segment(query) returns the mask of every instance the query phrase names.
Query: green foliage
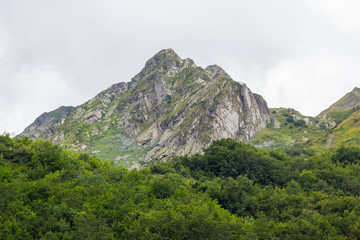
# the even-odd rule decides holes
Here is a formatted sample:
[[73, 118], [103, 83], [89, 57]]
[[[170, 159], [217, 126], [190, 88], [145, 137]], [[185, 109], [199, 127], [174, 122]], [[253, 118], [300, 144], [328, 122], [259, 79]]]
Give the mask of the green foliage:
[[165, 97], [165, 102], [170, 105], [171, 104], [173, 99], [172, 100], [172, 96], [167, 94]]
[[225, 178], [230, 177], [235, 178], [240, 175], [247, 174], [249, 178], [258, 183], [265, 184], [276, 184], [283, 185], [291, 176], [285, 163], [271, 156], [268, 152], [262, 151], [250, 145], [239, 142], [229, 139], [221, 139], [213, 142], [209, 148], [205, 149], [203, 155], [196, 155], [191, 158], [185, 156], [177, 159], [176, 168], [180, 164], [190, 169], [191, 171], [203, 173], [209, 176], [213, 175], [218, 177]]
[[147, 169], [130, 171], [126, 169], [100, 160], [85, 153], [74, 153], [44, 141], [32, 141], [28, 139], [12, 139], [8, 136], [0, 136], [0, 233], [0, 239], [356, 239], [360, 234], [360, 167], [359, 162], [360, 150], [356, 147], [341, 147], [337, 151], [305, 158], [300, 156], [294, 157], [278, 151], [269, 152], [229, 139], [223, 139], [214, 142], [200, 154], [175, 158], [169, 162], [155, 164]]
[[360, 148], [356, 146], [340, 146], [342, 147], [338, 148], [332, 158], [333, 161], [348, 164], [356, 163], [360, 163]]
[[167, 176], [158, 176], [151, 174], [147, 168], [141, 171], [129, 171], [119, 166], [115, 166], [84, 153], [74, 153], [63, 150], [56, 145], [43, 141], [31, 141], [27, 139], [12, 139], [8, 136], [0, 136], [0, 189], [2, 193], [0, 197], [0, 239], [181, 239], [236, 239], [243, 227], [242, 221], [223, 209], [213, 200], [204, 193], [197, 192], [188, 181], [179, 175], [163, 169], [162, 173], [167, 172]]
[[290, 117], [287, 117], [286, 121], [289, 123], [294, 123], [294, 117], [292, 116], [288, 116]]
[[297, 120], [294, 122], [294, 126], [297, 127], [305, 127], [306, 129], [307, 126], [305, 121], [303, 120]]
[[341, 109], [331, 109], [327, 110], [329, 117], [338, 124], [345, 120], [346, 119], [352, 114], [357, 111], [358, 111], [360, 106], [355, 107], [357, 108]]
[[[183, 157], [175, 159], [172, 164], [175, 170], [187, 178], [191, 176], [201, 182], [192, 186], [218, 200], [221, 206], [242, 219], [251, 219], [246, 222], [247, 226], [241, 236], [245, 239], [253, 238], [258, 239], [351, 239], [357, 234], [359, 225], [356, 218], [360, 216], [360, 212], [354, 210], [360, 203], [360, 174], [360, 167], [356, 161], [358, 150], [354, 148], [340, 149], [336, 152], [313, 156], [309, 159], [299, 158], [300, 153], [296, 159], [278, 151], [268, 152], [252, 148], [248, 145], [236, 142], [230, 139], [216, 141], [208, 148], [204, 150], [204, 154], [191, 157]], [[244, 172], [238, 170], [243, 162], [249, 163], [253, 161], [258, 165], [256, 173], [250, 171]], [[272, 175], [278, 174], [279, 177], [263, 181], [268, 169]], [[271, 172], [273, 166], [261, 159], [269, 157], [278, 171]], [[169, 172], [169, 164], [167, 163], [165, 172]], [[282, 174], [284, 172], [284, 180], [280, 181]], [[246, 157], [241, 159], [240, 152]], [[334, 159], [348, 159], [342, 161]], [[343, 224], [349, 224], [346, 228]], [[234, 177], [237, 171], [238, 176]]]
[[293, 117], [293, 116], [286, 112], [282, 112], [281, 115], [287, 118], [289, 118]]
[[350, 116], [344, 120], [338, 125], [332, 129], [330, 133], [321, 138], [315, 142], [315, 146], [321, 148], [319, 147], [324, 147], [324, 145], [328, 145], [327, 141], [330, 137], [332, 134], [332, 140], [328, 147], [335, 147], [333, 148], [339, 147], [343, 145], [354, 145], [359, 146], [360, 122], [360, 110], [359, 110], [355, 112]]

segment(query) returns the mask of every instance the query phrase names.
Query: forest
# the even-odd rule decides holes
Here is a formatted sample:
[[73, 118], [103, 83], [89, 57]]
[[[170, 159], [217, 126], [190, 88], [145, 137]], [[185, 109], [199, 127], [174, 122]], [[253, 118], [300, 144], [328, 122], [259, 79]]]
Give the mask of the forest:
[[360, 148], [353, 146], [343, 146], [335, 150], [316, 155], [293, 155], [277, 151], [269, 151], [229, 139], [223, 139], [215, 141], [199, 155], [175, 157], [169, 161], [154, 164], [141, 170], [129, 170], [85, 153], [71, 152], [47, 141], [12, 138], [7, 135], [0, 135], [0, 239], [179, 239], [357, 239], [360, 233]]

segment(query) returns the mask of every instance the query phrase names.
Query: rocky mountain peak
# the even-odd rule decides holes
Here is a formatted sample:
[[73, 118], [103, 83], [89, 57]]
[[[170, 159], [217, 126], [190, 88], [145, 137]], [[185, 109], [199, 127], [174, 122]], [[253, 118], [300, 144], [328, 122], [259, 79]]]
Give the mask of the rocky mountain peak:
[[166, 67], [165, 66], [170, 68], [174, 66], [179, 66], [182, 61], [182, 60], [177, 54], [174, 50], [170, 49], [164, 49], [159, 52], [145, 63], [145, 68], [154, 67], [161, 65], [162, 67]]
[[170, 49], [164, 49], [156, 54], [146, 62], [144, 67], [139, 74], [136, 75], [132, 80], [132, 82], [136, 82], [142, 79], [147, 78], [148, 81], [153, 81], [154, 79], [158, 79], [165, 75], [172, 77], [182, 69], [194, 63], [188, 60], [183, 60], [179, 57], [175, 51], [169, 48]]
[[194, 61], [188, 58], [183, 60], [171, 49], [163, 49], [147, 61], [143, 69], [128, 83], [118, 83], [103, 91], [90, 100], [76, 108], [61, 124], [53, 125], [39, 132], [37, 137], [60, 143], [64, 146], [75, 150], [88, 151], [97, 155], [102, 158], [109, 159], [120, 162], [126, 166], [133, 166], [140, 161], [165, 159], [174, 154], [179, 155], [192, 154], [200, 152], [214, 140], [222, 138], [230, 138], [246, 141], [252, 138], [257, 131], [265, 128], [270, 115], [266, 102], [261, 96], [254, 94], [246, 87], [231, 79], [229, 75], [220, 67], [216, 65], [212, 65], [204, 69], [195, 65]]
[[205, 68], [205, 69], [212, 77], [217, 78], [221, 76], [223, 76], [227, 78], [231, 78], [230, 77], [220, 66], [216, 65], [211, 65]]
[[195, 63], [192, 59], [188, 58], [187, 57], [184, 61], [185, 68], [186, 67], [192, 67], [196, 68], [197, 67]]
[[171, 48], [166, 48], [168, 49], [164, 49], [158, 52], [155, 56], [158, 55], [165, 55], [169, 57], [173, 57], [176, 58], [181, 59], [175, 51]]
[[360, 97], [360, 88], [356, 87], [350, 92]]

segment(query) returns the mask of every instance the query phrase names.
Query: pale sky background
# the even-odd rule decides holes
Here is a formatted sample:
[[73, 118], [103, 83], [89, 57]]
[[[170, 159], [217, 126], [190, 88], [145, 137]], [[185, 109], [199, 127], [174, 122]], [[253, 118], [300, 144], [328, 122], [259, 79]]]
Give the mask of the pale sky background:
[[114, 83], [128, 81], [142, 69], [146, 61], [163, 48], [172, 48], [183, 58], [192, 58], [198, 66], [219, 65], [235, 80], [246, 84], [252, 91], [262, 95], [270, 107], [291, 107], [306, 115], [315, 116], [355, 87], [360, 87], [360, 0], [239, 0], [235, 1], [189, 0], [176, 1], [168, 0], [135, 0], [131, 1], [115, 0], [0, 0], [0, 132], [19, 133], [41, 114], [55, 109], [62, 105], [80, 105]]

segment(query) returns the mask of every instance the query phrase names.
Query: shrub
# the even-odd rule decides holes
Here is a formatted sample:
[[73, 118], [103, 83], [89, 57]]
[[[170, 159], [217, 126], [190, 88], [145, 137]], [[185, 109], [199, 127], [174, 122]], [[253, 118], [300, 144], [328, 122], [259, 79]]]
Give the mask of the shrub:
[[307, 127], [306, 122], [303, 120], [298, 120], [294, 122], [294, 126], [297, 127]]
[[294, 117], [292, 116], [289, 117], [285, 120], [289, 123], [294, 123]]

